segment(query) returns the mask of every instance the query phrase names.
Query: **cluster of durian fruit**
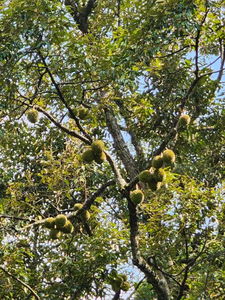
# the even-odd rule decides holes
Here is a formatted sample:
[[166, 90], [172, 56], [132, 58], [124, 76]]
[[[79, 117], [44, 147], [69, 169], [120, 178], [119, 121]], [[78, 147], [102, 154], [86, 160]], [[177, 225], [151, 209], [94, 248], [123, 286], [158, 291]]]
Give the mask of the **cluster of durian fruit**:
[[93, 142], [89, 148], [84, 151], [82, 155], [82, 159], [84, 163], [90, 163], [93, 161], [97, 162], [98, 164], [102, 164], [106, 159], [106, 155], [104, 152], [104, 142], [101, 140], [97, 140]]
[[49, 229], [50, 229], [50, 238], [53, 239], [58, 239], [61, 235], [61, 233], [69, 234], [73, 232], [74, 228], [72, 224], [67, 218], [64, 214], [60, 214], [55, 217], [56, 218], [50, 217], [45, 220], [44, 226]]
[[[74, 226], [72, 224], [67, 218], [64, 214], [60, 214], [55, 217], [56, 218], [50, 217], [46, 219], [45, 220], [44, 226], [49, 229], [50, 229], [50, 238], [53, 239], [58, 239], [61, 235], [63, 233], [67, 234], [71, 234], [74, 230]], [[85, 210], [81, 212], [80, 216], [82, 220], [86, 220], [86, 221], [90, 219], [90, 214], [88, 210]], [[76, 211], [80, 209], [83, 205], [82, 203], [76, 203], [74, 206], [74, 211]]]
[[33, 109], [29, 109], [27, 112], [27, 118], [30, 122], [34, 124], [34, 123], [38, 122], [39, 118], [39, 112], [35, 109], [31, 108]]
[[[87, 119], [89, 115], [88, 110], [88, 109], [84, 107], [82, 105], [78, 107], [73, 107], [71, 108], [75, 116], [80, 119], [83, 120]], [[73, 117], [71, 113], [69, 111], [68, 113], [68, 117], [72, 119]]]
[[128, 282], [127, 281], [127, 275], [125, 274], [118, 274], [116, 270], [114, 269], [113, 269], [110, 274], [108, 278], [108, 281], [111, 286], [112, 286], [112, 290], [115, 292], [119, 292], [120, 290], [127, 291], [129, 290], [130, 286]]
[[[153, 191], [155, 191], [159, 189], [164, 181], [165, 181], [166, 174], [163, 168], [161, 168], [165, 165], [172, 165], [175, 161], [175, 155], [173, 151], [169, 149], [167, 149], [160, 155], [158, 155], [153, 158], [152, 162], [152, 166], [149, 170], [145, 170], [140, 173], [139, 176], [139, 181], [148, 184], [149, 188]], [[136, 205], [140, 204], [144, 199], [144, 195], [142, 191], [140, 190], [135, 190], [130, 193], [130, 195], [131, 201]]]

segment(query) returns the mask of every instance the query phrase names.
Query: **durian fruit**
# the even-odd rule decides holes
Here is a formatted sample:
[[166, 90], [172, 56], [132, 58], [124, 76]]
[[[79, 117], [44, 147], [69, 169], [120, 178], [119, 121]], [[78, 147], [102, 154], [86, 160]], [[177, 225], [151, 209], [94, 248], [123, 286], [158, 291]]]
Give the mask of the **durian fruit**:
[[76, 211], [78, 210], [84, 205], [80, 203], [76, 203], [73, 208], [75, 212]]
[[102, 153], [99, 155], [95, 155], [94, 158], [95, 162], [99, 164], [101, 164], [106, 160], [106, 156], [104, 152], [100, 152]]
[[161, 168], [163, 164], [163, 160], [162, 156], [158, 155], [154, 157], [152, 161], [152, 167], [157, 168], [155, 169]]
[[60, 230], [53, 228], [51, 228], [50, 233], [50, 238], [53, 239], [58, 239], [61, 235], [61, 234]]
[[82, 158], [83, 162], [88, 163], [92, 162], [95, 158], [93, 153], [91, 149], [87, 149], [84, 153], [83, 151]]
[[46, 219], [45, 220], [44, 226], [49, 229], [54, 228], [55, 223], [55, 219], [52, 217], [50, 217]]
[[72, 224], [68, 219], [66, 223], [66, 225], [61, 229], [61, 233], [62, 232], [66, 234], [69, 234], [73, 232], [74, 230], [74, 228]]
[[90, 215], [89, 211], [85, 210], [82, 212], [81, 211], [80, 217], [81, 215], [81, 219], [86, 221], [90, 219]]
[[174, 152], [172, 150], [168, 149], [164, 151], [163, 154], [163, 161], [167, 164], [169, 164], [167, 165], [174, 163], [175, 161], [175, 157], [176, 159]]
[[34, 124], [35, 123], [38, 121], [39, 117], [39, 112], [35, 109], [31, 109], [29, 110], [28, 110], [27, 114], [27, 118], [30, 122]]
[[153, 176], [150, 171], [146, 170], [142, 171], [139, 175], [139, 180], [144, 183], [147, 183], [151, 181], [153, 177]]
[[179, 119], [179, 124], [184, 127], [185, 126], [186, 126], [190, 123], [191, 119], [189, 115], [185, 114], [183, 115], [181, 115]]
[[154, 179], [158, 182], [160, 182], [164, 181], [164, 180], [166, 176], [166, 175], [165, 171], [161, 168], [157, 169], [156, 168], [153, 174]]
[[121, 286], [121, 289], [124, 291], [128, 291], [130, 287], [129, 283], [128, 282], [124, 282]]
[[57, 215], [55, 219], [55, 222], [56, 228], [61, 230], [66, 224], [67, 220], [67, 217], [65, 215], [61, 214], [59, 215]]
[[137, 205], [143, 201], [144, 199], [144, 195], [141, 190], [135, 190], [131, 192], [130, 195], [131, 201], [136, 205]]
[[94, 154], [96, 155], [100, 155], [104, 150], [104, 142], [101, 140], [97, 140], [95, 141], [91, 144], [91, 148]]

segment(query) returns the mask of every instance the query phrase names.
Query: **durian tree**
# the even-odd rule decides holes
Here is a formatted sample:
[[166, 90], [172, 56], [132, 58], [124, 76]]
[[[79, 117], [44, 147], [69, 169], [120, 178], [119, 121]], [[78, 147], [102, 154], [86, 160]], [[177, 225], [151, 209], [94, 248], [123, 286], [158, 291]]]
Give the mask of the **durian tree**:
[[210, 0], [112, 0], [67, 0], [63, 1], [3, 0], [0, 4], [0, 116], [1, 129], [0, 172], [0, 299], [145, 299], [170, 300], [223, 299], [225, 287], [225, 242], [224, 163], [225, 111], [224, 107], [225, 7], [224, 1]]

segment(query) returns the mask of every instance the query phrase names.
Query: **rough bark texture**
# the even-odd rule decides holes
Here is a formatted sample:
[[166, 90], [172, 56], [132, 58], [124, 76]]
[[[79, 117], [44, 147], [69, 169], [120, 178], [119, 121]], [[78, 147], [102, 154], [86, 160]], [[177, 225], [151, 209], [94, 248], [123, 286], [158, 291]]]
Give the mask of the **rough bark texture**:
[[131, 179], [138, 175], [138, 169], [134, 160], [126, 144], [122, 135], [118, 124], [113, 112], [110, 108], [105, 108], [105, 114], [107, 126], [109, 131], [112, 136], [114, 141], [114, 145], [118, 155], [122, 161], [126, 170], [128, 175]]

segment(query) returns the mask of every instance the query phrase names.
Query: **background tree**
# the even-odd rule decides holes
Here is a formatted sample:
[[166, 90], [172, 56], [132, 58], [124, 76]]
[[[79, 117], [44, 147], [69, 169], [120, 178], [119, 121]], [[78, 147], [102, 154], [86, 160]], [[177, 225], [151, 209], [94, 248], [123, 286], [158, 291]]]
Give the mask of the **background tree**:
[[[150, 299], [166, 300], [194, 299], [224, 299], [224, 221], [225, 217], [224, 194], [224, 97], [223, 75], [225, 58], [224, 1], [209, 0], [149, 1], [131, 0], [100, 1], [94, 0], [40, 1], [2, 0], [0, 18], [1, 41], [0, 50], [1, 169], [0, 210], [1, 226], [0, 241], [0, 299]], [[49, 221], [61, 214], [66, 216], [66, 227]], [[169, 164], [164, 151], [169, 149], [175, 153], [176, 161]]]

